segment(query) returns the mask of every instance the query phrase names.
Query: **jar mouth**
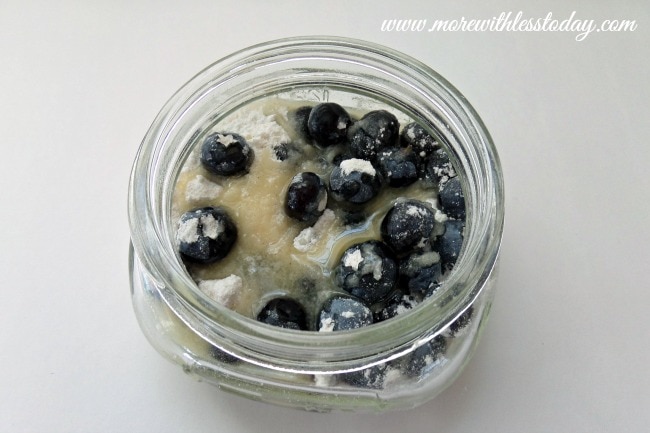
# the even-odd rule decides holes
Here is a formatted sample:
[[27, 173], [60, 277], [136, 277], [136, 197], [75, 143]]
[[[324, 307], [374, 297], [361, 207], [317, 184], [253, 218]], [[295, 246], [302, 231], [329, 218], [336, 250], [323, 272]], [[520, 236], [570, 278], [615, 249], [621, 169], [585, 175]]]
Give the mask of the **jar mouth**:
[[[388, 48], [365, 41], [331, 37], [300, 37], [276, 40], [252, 46], [221, 59], [200, 72], [173, 95], [157, 116], [142, 142], [132, 170], [129, 189], [129, 218], [133, 249], [157, 287], [162, 298], [184, 323], [209, 343], [252, 363], [284, 371], [307, 372], [343, 372], [386, 360], [386, 355], [397, 356], [431, 339], [468, 308], [481, 291], [496, 263], [503, 227], [503, 182], [498, 156], [488, 132], [477, 114], [462, 95], [441, 76], [421, 62]], [[174, 249], [171, 215], [171, 199], [176, 177], [194, 142], [206, 129], [246, 103], [291, 88], [317, 85], [370, 94], [404, 111], [440, 138], [459, 170], [467, 207], [467, 226], [463, 249], [454, 269], [438, 291], [411, 311], [365, 328], [327, 333], [288, 330], [267, 325], [241, 315], [209, 299], [190, 277]]]

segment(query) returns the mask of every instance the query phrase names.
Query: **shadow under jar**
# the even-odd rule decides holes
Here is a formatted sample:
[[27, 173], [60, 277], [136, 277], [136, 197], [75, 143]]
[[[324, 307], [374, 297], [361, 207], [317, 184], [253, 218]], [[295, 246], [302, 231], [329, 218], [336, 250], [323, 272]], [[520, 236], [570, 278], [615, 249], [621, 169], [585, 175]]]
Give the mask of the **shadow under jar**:
[[[485, 126], [463, 96], [436, 72], [414, 59], [384, 47], [361, 41], [329, 37], [284, 39], [253, 46], [219, 60], [191, 79], [166, 103], [143, 140], [132, 171], [129, 192], [129, 216], [131, 231], [130, 270], [133, 305], [141, 328], [153, 347], [189, 374], [245, 397], [280, 405], [318, 411], [340, 410], [379, 411], [414, 407], [436, 396], [458, 376], [472, 353], [489, 312], [495, 286], [497, 260], [504, 222], [503, 183], [498, 157]], [[307, 314], [308, 330], [287, 329], [255, 321], [260, 299], [234, 309], [215, 300], [198, 287], [195, 265], [184, 262], [179, 253], [177, 235], [179, 211], [178, 186], [204, 140], [240, 112], [269, 103], [283, 109], [267, 115], [288, 119], [297, 108], [335, 101], [350, 113], [352, 125], [371, 110], [387, 110], [397, 114], [403, 131], [405, 122], [414, 122], [439, 143], [453, 165], [458, 184], [465, 201], [461, 253], [431, 292], [418, 295], [413, 308], [394, 307], [395, 316], [357, 329], [318, 333], [315, 308], [336, 294], [336, 284], [312, 295]], [[348, 224], [313, 262], [321, 277], [335, 281], [334, 265], [346, 248], [358, 241], [381, 237], [379, 225], [388, 208], [419, 187], [407, 187], [376, 198], [373, 207], [360, 225]], [[287, 294], [268, 277], [242, 281], [239, 290], [262, 298]], [[291, 254], [278, 254], [276, 273], [290, 275]], [[420, 178], [420, 192], [430, 193], [434, 213], [440, 184], [428, 185]], [[308, 145], [328, 155], [320, 167], [341, 165], [341, 157], [312, 145]], [[285, 191], [278, 191], [275, 200], [281, 202]], [[329, 194], [328, 203], [341, 212]], [[253, 175], [256, 165], [253, 161], [248, 175]], [[436, 219], [435, 224], [443, 224], [445, 217]], [[260, 151], [254, 158], [265, 157]]]

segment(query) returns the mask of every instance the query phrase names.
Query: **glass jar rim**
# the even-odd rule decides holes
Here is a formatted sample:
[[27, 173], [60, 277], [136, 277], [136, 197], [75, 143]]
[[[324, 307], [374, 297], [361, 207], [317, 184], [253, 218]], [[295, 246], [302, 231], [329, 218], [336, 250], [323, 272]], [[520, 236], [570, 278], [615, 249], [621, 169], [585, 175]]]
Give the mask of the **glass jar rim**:
[[[341, 372], [377, 363], [389, 356], [397, 356], [433, 338], [466, 309], [480, 293], [496, 262], [503, 228], [503, 181], [497, 153], [490, 136], [478, 115], [458, 90], [433, 70], [419, 61], [389, 48], [369, 42], [346, 38], [324, 36], [287, 38], [257, 44], [220, 59], [200, 72], [177, 91], [163, 107], [142, 142], [133, 167], [129, 188], [129, 220], [134, 251], [154, 280], [163, 299], [185, 324], [207, 341], [227, 352], [256, 364], [280, 370], [302, 372]], [[447, 130], [441, 132], [463, 143], [479, 161], [479, 172], [473, 179], [484, 181], [480, 188], [481, 204], [474, 198], [474, 209], [468, 209], [468, 225], [474, 224], [457, 266], [436, 294], [414, 309], [390, 320], [355, 330], [326, 333], [287, 330], [273, 327], [243, 316], [211, 301], [189, 276], [171, 246], [165, 212], [169, 213], [168, 186], [160, 178], [160, 152], [168, 150], [169, 140], [189, 109], [209, 91], [217, 91], [225, 83], [262, 71], [270, 65], [276, 66], [291, 59], [319, 59], [340, 66], [350, 63], [394, 81], [396, 87], [406, 88], [443, 113], [447, 121]], [[463, 190], [474, 192], [475, 186], [465, 184]]]

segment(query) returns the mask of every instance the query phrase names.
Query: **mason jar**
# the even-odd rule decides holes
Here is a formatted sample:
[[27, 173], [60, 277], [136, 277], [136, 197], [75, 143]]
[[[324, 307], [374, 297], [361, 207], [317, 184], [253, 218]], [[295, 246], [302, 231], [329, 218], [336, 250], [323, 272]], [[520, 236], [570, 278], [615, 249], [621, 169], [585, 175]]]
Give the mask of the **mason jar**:
[[[330, 37], [282, 39], [253, 46], [219, 60], [196, 75], [171, 97], [153, 122], [140, 147], [131, 174], [128, 203], [131, 240], [129, 260], [133, 307], [142, 330], [155, 349], [190, 375], [242, 396], [284, 406], [319, 411], [341, 410], [378, 411], [415, 407], [437, 395], [458, 376], [469, 360], [488, 317], [494, 293], [504, 214], [503, 180], [497, 153], [489, 134], [476, 112], [458, 90], [433, 70], [409, 56], [369, 42]], [[248, 103], [272, 96], [313, 104], [330, 100], [360, 112], [388, 107], [410, 117], [439, 141], [453, 163], [465, 197], [466, 215], [462, 250], [454, 267], [440, 287], [416, 307], [378, 324], [339, 332], [299, 331], [270, 326], [235, 312], [207, 296], [192, 279], [179, 256], [175, 242], [176, 221], [172, 215], [174, 185], [183, 166], [200, 139], [219, 122]]]

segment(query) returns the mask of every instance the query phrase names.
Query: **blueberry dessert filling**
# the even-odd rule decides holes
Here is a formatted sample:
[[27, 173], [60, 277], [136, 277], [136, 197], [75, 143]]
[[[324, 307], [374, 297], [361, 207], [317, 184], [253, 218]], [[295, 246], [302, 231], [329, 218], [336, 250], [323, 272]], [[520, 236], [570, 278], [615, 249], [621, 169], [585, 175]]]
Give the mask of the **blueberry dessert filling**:
[[373, 314], [374, 322], [379, 322], [390, 319], [415, 307], [418, 304], [417, 297], [399, 291], [393, 293], [393, 295], [382, 304]]
[[293, 177], [287, 191], [285, 203], [285, 210], [288, 216], [303, 222], [313, 223], [317, 221], [324, 211], [327, 203], [327, 191], [324, 183], [319, 176], [311, 172], [302, 172]]
[[435, 223], [434, 212], [427, 204], [418, 200], [408, 199], [410, 200], [401, 201], [392, 206], [383, 219], [381, 225], [381, 234], [386, 243], [399, 255], [403, 255], [413, 251], [426, 249], [430, 245], [434, 232]]
[[401, 187], [410, 185], [418, 180], [420, 176], [418, 169], [418, 162], [415, 154], [411, 148], [400, 148], [394, 147], [383, 151], [379, 154], [378, 161], [378, 165], [381, 173], [389, 186], [394, 187]]
[[437, 140], [431, 135], [420, 125], [414, 122], [412, 122], [404, 127], [400, 135], [400, 145], [406, 148], [411, 148], [414, 154], [420, 162], [424, 162], [437, 150], [441, 148]]
[[288, 118], [291, 122], [291, 126], [302, 139], [307, 141], [311, 140], [311, 136], [309, 130], [309, 117], [312, 111], [312, 106], [302, 106], [288, 113]]
[[343, 253], [341, 260], [335, 271], [338, 286], [352, 295], [371, 305], [385, 298], [393, 289], [397, 281], [397, 264], [389, 249], [384, 243], [372, 240], [352, 246]]
[[215, 174], [219, 175], [228, 176], [241, 174], [246, 172], [250, 166], [252, 162], [254, 154], [247, 142], [242, 136], [232, 133], [213, 133], [206, 138], [201, 149], [201, 161], [206, 169]]
[[224, 209], [212, 207], [205, 207], [189, 211], [183, 214], [180, 219], [177, 234], [177, 238], [179, 245], [179, 251], [182, 257], [189, 261], [203, 263], [210, 263], [220, 260], [228, 254], [237, 237], [237, 227]]
[[332, 171], [330, 177], [330, 187], [333, 197], [339, 201], [355, 204], [362, 204], [367, 202], [377, 196], [380, 191], [382, 184], [381, 179], [379, 174], [372, 164], [367, 160], [355, 158], [343, 159]]
[[257, 320], [270, 325], [289, 329], [300, 330], [307, 330], [307, 321], [305, 312], [302, 306], [295, 300], [287, 298], [275, 298], [268, 302], [257, 315]]
[[345, 109], [336, 103], [321, 103], [312, 108], [307, 119], [307, 129], [310, 137], [318, 144], [322, 146], [328, 146], [343, 142], [346, 137], [348, 129], [351, 123], [351, 118]]
[[447, 220], [444, 225], [444, 231], [435, 239], [434, 248], [440, 256], [440, 265], [446, 270], [451, 270], [459, 256], [461, 251], [463, 240], [463, 234], [465, 223], [461, 220]]
[[240, 362], [239, 358], [232, 355], [215, 346], [209, 346], [209, 353], [212, 358], [220, 362], [227, 364], [234, 364]]
[[463, 312], [448, 328], [447, 333], [450, 337], [456, 337], [458, 336], [467, 329], [474, 315], [474, 306], [470, 305], [470, 307]]
[[459, 220], [464, 221], [465, 217], [465, 202], [459, 177], [453, 177], [440, 186], [439, 197], [440, 204], [443, 212], [450, 217]]
[[389, 371], [390, 365], [386, 363], [370, 367], [365, 369], [342, 374], [340, 378], [343, 382], [355, 387], [361, 388], [380, 389], [384, 387], [387, 375], [385, 374]]
[[[220, 120], [197, 141], [177, 176], [172, 203], [176, 248], [185, 267], [204, 295], [236, 312], [270, 326], [299, 331], [336, 332], [356, 329], [389, 320], [413, 309], [438, 290], [453, 269], [462, 252], [466, 215], [462, 184], [445, 148], [436, 137], [404, 114], [390, 109], [362, 111], [327, 102], [312, 105], [269, 97], [245, 106]], [[402, 359], [339, 376], [342, 382], [370, 388], [382, 387], [395, 371], [413, 378], [443, 359], [447, 342], [467, 326], [473, 314], [471, 308], [442, 334]], [[230, 357], [214, 348], [214, 359], [230, 361]]]
[[437, 185], [443, 185], [452, 178], [456, 176], [456, 174], [447, 154], [443, 149], [438, 148], [430, 155], [424, 165], [424, 172], [420, 176]]
[[318, 317], [317, 330], [320, 332], [326, 332], [356, 329], [373, 323], [373, 316], [371, 310], [362, 302], [351, 297], [338, 295], [326, 301], [319, 312]]
[[395, 115], [385, 110], [378, 110], [367, 113], [350, 127], [349, 136], [349, 148], [353, 155], [360, 158], [372, 161], [376, 159], [380, 151], [396, 144], [399, 132], [399, 123]]
[[414, 350], [404, 361], [404, 366], [403, 370], [407, 376], [411, 377], [416, 376], [420, 376], [428, 370], [435, 367], [436, 363], [441, 361], [447, 348], [447, 339], [441, 335], [438, 335], [432, 340]]
[[433, 290], [437, 288], [442, 279], [442, 266], [439, 253], [435, 251], [418, 251], [410, 254], [401, 260], [399, 266], [399, 273], [402, 280], [402, 287], [408, 290], [406, 291], [415, 296], [427, 297], [431, 295]]

